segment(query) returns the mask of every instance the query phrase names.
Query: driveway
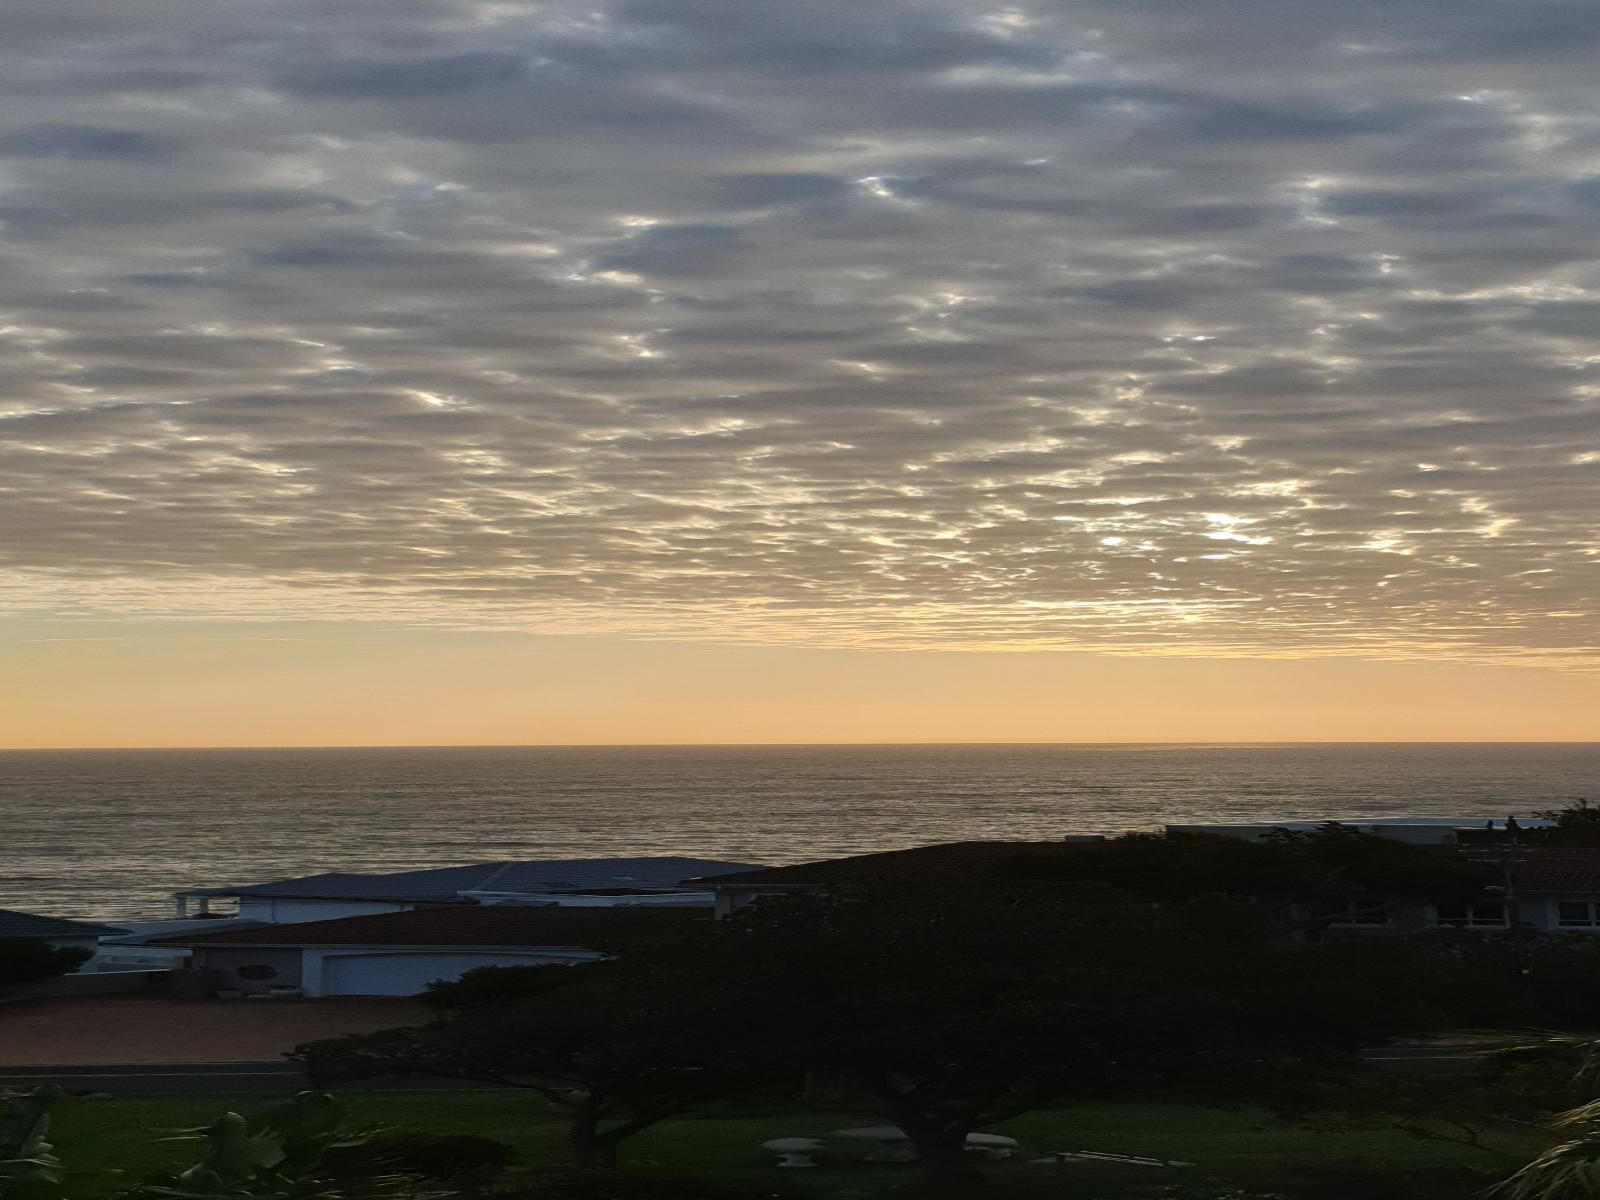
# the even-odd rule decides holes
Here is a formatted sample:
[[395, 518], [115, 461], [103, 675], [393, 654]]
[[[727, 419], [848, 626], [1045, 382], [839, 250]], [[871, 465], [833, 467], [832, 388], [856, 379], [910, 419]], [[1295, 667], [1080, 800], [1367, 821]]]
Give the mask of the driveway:
[[0, 1068], [52, 1065], [211, 1064], [272, 1061], [302, 1042], [422, 1023], [430, 1019], [430, 1011], [416, 1001], [348, 999], [181, 1002], [160, 996], [98, 996], [22, 1002], [0, 1006]]

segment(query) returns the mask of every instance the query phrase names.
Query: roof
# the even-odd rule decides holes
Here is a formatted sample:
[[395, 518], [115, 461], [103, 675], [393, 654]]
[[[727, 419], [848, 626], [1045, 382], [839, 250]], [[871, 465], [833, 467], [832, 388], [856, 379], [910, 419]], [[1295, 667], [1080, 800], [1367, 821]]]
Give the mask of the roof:
[[22, 938], [48, 940], [110, 936], [124, 934], [126, 930], [116, 927], [18, 911], [0, 909], [0, 938]]
[[460, 902], [459, 892], [472, 888], [511, 863], [493, 862], [451, 867], [382, 874], [330, 873], [243, 886], [193, 889], [181, 894], [197, 896], [252, 896], [313, 899], [368, 899], [410, 901]]
[[676, 907], [615, 909], [502, 906], [459, 906], [279, 925], [240, 930], [192, 931], [154, 940], [152, 944], [203, 946], [274, 946], [278, 947], [394, 945], [399, 946], [558, 946], [608, 951], [670, 935], [697, 922], [711, 920], [709, 907]]
[[536, 893], [583, 891], [602, 894], [618, 890], [675, 889], [687, 878], [765, 869], [761, 865], [686, 857], [634, 857], [625, 858], [579, 859], [508, 863], [482, 882], [465, 890], [495, 892]]
[[[1600, 893], [1600, 847], [1534, 847], [1508, 847], [1504, 852], [1512, 879], [1519, 893]], [[1486, 847], [1467, 855], [1488, 862], [1496, 861], [1494, 849]]]
[[758, 869], [754, 864], [684, 857], [627, 857], [479, 863], [470, 865], [381, 874], [329, 873], [250, 885], [189, 890], [181, 894], [193, 896], [227, 896], [302, 899], [347, 899], [447, 903], [463, 903], [462, 893], [478, 891], [526, 893], [566, 892], [616, 888], [675, 888], [684, 877]]
[[881, 882], [961, 882], [1006, 874], [999, 869], [1024, 858], [1036, 861], [1040, 855], [1065, 858], [1082, 852], [1079, 844], [1057, 841], [971, 841], [937, 844], [716, 876], [699, 880], [685, 879], [685, 884], [698, 882], [710, 887], [805, 887], [832, 884], [869, 884]]

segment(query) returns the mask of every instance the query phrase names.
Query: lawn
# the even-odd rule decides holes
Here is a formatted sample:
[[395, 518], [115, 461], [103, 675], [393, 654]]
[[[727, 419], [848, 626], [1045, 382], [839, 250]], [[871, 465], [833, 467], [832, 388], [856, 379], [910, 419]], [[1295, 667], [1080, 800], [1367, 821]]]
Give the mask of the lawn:
[[[1068, 1166], [1060, 1176], [1049, 1166], [1014, 1164], [994, 1169], [985, 1196], [1152, 1197], [1179, 1183], [1196, 1191], [1207, 1182], [1315, 1198], [1360, 1194], [1366, 1199], [1470, 1195], [1535, 1151], [1536, 1139], [1525, 1135], [1492, 1136], [1490, 1153], [1413, 1137], [1394, 1130], [1325, 1130], [1280, 1122], [1261, 1112], [1176, 1106], [1102, 1104], [1033, 1113], [996, 1130], [1018, 1136], [1030, 1150], [1086, 1149], [1190, 1161], [1198, 1165], [1184, 1170], [1083, 1164]], [[777, 1171], [758, 1143], [776, 1136], [821, 1134], [831, 1129], [880, 1121], [860, 1112], [797, 1109], [749, 1115], [716, 1112], [666, 1123], [637, 1137], [625, 1150], [625, 1170], [706, 1177], [811, 1200], [861, 1200], [914, 1178], [905, 1168], [824, 1168], [811, 1171]], [[164, 1133], [206, 1122], [230, 1106], [222, 1099], [71, 1101], [56, 1119], [54, 1141], [73, 1170], [72, 1200], [96, 1200], [162, 1166], [193, 1159], [193, 1147], [159, 1140]], [[380, 1123], [427, 1134], [467, 1132], [494, 1137], [515, 1146], [528, 1170], [558, 1169], [565, 1160], [562, 1126], [525, 1096], [506, 1092], [352, 1094], [345, 1103], [352, 1124]], [[1463, 1167], [1488, 1173], [1457, 1191], [1444, 1178]], [[262, 1103], [253, 1098], [236, 1106], [247, 1113]]]

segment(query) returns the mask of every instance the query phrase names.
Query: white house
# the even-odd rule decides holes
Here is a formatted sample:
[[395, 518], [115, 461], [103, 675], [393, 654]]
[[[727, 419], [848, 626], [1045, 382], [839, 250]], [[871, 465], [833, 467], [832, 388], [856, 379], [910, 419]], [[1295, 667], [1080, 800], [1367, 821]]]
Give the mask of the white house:
[[208, 971], [213, 991], [249, 994], [301, 994], [314, 997], [415, 995], [434, 980], [453, 980], [474, 967], [567, 964], [597, 960], [642, 942], [673, 935], [695, 921], [710, 920], [710, 910], [675, 906], [609, 911], [581, 907], [475, 906], [461, 905], [331, 920], [190, 931], [162, 937], [155, 945], [186, 949], [189, 965]]
[[178, 918], [188, 917], [194, 901], [200, 914], [208, 914], [213, 900], [236, 901], [238, 918], [273, 923], [309, 922], [405, 911], [428, 905], [532, 905], [588, 907], [701, 906], [713, 903], [709, 891], [681, 886], [686, 877], [756, 869], [755, 865], [694, 858], [667, 856], [486, 863], [385, 874], [330, 873], [250, 885], [186, 890], [174, 894]]

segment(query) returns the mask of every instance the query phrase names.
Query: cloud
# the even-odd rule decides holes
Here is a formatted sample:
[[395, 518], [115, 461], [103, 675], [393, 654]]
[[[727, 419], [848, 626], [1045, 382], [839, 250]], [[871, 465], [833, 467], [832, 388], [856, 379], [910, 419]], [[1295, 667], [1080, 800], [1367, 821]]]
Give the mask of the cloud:
[[249, 6], [18, 3], [0, 60], [0, 587], [14, 609], [344, 618], [849, 646], [1076, 647], [1163, 653], [1429, 655], [1592, 664], [1600, 638], [1600, 388], [1597, 163], [1600, 107], [1587, 52], [1600, 36], [1586, 4], [1428, 0], [1406, 5], [1270, 0], [959, 4], [946, 0], [754, 6], [734, 1], [269, 0]]

